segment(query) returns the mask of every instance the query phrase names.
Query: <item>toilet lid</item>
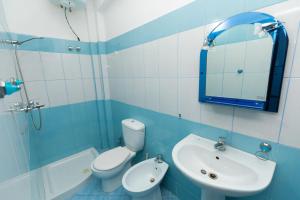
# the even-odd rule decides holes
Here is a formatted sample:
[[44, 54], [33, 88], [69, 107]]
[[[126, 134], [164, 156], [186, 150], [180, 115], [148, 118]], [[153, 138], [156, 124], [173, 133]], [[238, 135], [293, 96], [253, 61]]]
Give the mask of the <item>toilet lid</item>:
[[126, 148], [121, 147], [117, 147], [102, 153], [98, 156], [94, 162], [94, 165], [95, 169], [100, 170], [109, 170], [117, 167], [123, 163], [129, 156], [130, 155], [130, 151]]

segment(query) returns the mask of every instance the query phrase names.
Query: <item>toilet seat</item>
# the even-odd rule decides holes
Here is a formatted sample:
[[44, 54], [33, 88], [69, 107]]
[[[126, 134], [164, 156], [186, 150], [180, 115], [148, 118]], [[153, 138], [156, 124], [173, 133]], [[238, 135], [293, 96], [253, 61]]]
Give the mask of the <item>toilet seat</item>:
[[105, 171], [113, 169], [119, 166], [125, 162], [130, 155], [130, 151], [126, 148], [122, 147], [116, 147], [101, 154], [96, 158], [93, 164], [93, 167], [97, 170], [101, 171]]

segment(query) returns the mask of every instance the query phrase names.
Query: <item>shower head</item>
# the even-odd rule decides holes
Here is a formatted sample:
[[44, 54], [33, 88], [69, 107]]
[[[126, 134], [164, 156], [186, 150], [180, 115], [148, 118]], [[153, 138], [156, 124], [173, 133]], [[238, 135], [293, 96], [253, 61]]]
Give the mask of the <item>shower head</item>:
[[16, 43], [15, 44], [20, 46], [21, 45], [27, 42], [34, 40], [40, 39], [44, 39], [44, 37], [34, 37], [21, 41], [16, 41]]
[[33, 37], [22, 41], [14, 40], [0, 40], [0, 43], [4, 44], [8, 44], [12, 45], [19, 46], [27, 42], [38, 39], [44, 39], [44, 37]]

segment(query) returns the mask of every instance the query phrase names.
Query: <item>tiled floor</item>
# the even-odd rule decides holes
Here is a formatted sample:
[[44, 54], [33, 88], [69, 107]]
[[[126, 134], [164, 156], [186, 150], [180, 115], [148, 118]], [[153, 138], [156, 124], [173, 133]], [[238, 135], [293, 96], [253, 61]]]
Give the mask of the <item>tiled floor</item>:
[[[126, 194], [125, 190], [121, 187], [114, 192], [112, 193], [106, 193], [101, 190], [100, 184], [99, 180], [93, 177], [92, 177], [87, 186], [85, 187], [70, 199], [71, 200], [130, 200], [131, 198]], [[166, 189], [162, 188], [162, 196], [163, 200], [178, 200], [178, 198]]]

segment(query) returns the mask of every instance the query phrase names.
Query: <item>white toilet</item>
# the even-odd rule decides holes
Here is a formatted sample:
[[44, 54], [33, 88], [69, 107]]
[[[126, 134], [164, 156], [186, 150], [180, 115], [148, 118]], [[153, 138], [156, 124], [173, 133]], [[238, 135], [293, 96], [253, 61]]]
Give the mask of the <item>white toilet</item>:
[[124, 174], [131, 166], [131, 161], [138, 151], [142, 150], [144, 146], [145, 130], [145, 125], [137, 120], [131, 119], [126, 119], [122, 121], [122, 129], [125, 146], [123, 147], [119, 146], [117, 147], [102, 153], [93, 161], [91, 165], [91, 169], [94, 175], [100, 178], [102, 182], [102, 190], [105, 192], [111, 192], [113, 191], [122, 185], [122, 178]]
[[132, 200], [162, 200], [160, 188], [160, 184], [164, 177], [167, 171], [168, 167], [167, 163], [158, 158], [153, 158], [141, 162], [135, 165], [128, 170], [124, 175], [122, 179], [122, 184], [127, 193], [132, 197]]

